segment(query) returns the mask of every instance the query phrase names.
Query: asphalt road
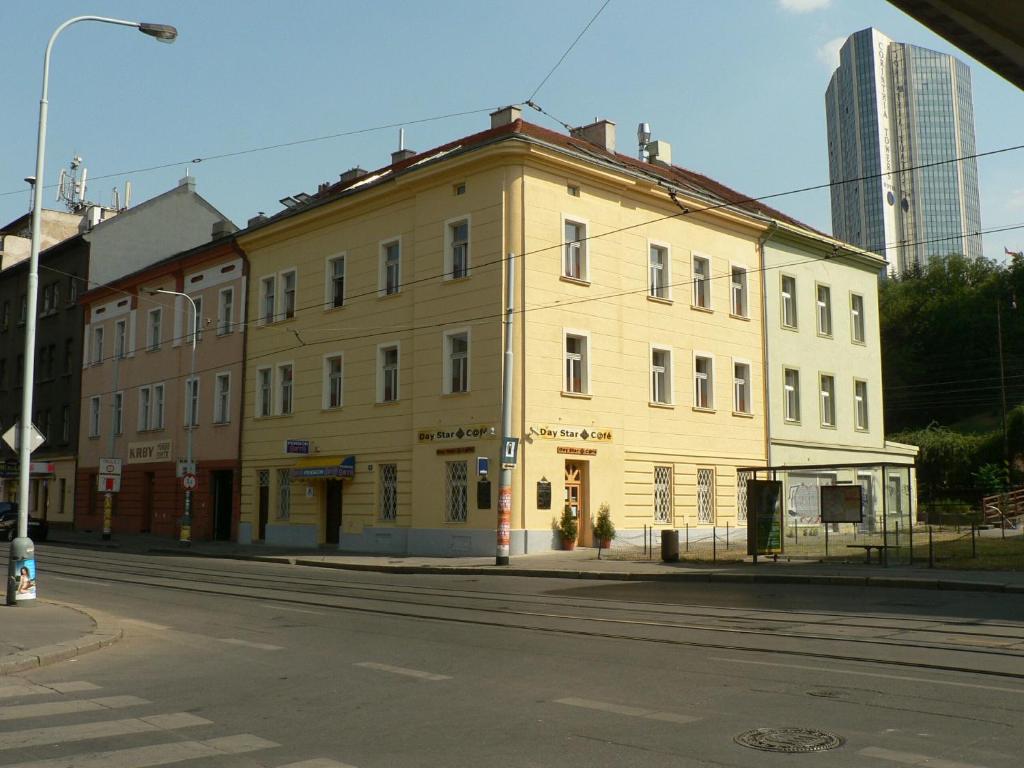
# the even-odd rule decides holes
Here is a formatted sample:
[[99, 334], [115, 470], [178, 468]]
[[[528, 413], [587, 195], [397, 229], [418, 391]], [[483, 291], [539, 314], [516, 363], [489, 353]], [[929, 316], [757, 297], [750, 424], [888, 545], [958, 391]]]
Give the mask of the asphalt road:
[[[799, 760], [818, 766], [969, 768], [1020, 768], [1024, 753], [1024, 596], [868, 588], [596, 582], [533, 578], [402, 575], [327, 570], [275, 564], [103, 552], [39, 545], [40, 588], [47, 597], [80, 604], [119, 618], [126, 638], [108, 649], [0, 682], [0, 766], [138, 768], [150, 765], [389, 768], [393, 766], [645, 766], [788, 766]], [[790, 727], [822, 733], [776, 735], [779, 747], [838, 736], [842, 744], [811, 756], [763, 751], [736, 743], [735, 737], [752, 729]]]

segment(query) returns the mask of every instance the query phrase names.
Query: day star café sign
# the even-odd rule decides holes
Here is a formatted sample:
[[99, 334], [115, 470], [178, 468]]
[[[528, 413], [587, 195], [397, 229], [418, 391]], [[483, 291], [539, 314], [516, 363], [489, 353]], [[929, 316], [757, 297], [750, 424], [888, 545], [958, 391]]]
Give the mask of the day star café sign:
[[532, 428], [533, 432], [542, 439], [564, 441], [577, 441], [605, 443], [612, 442], [612, 430], [607, 428], [558, 425], [560, 426], [536, 426]]
[[494, 434], [493, 429], [490, 425], [473, 425], [469, 426], [460, 426], [417, 431], [418, 443], [429, 443], [443, 441], [451, 441], [467, 439], [477, 439], [489, 437]]

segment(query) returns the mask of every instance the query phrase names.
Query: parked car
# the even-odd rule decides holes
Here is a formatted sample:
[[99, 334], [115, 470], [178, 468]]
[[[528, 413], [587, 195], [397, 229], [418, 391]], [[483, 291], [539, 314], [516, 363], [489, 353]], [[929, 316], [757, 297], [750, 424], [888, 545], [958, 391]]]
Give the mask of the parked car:
[[[0, 540], [12, 541], [17, 536], [18, 520], [18, 506], [16, 502], [0, 502]], [[45, 541], [48, 534], [48, 522], [29, 516], [28, 525], [28, 536], [35, 542]]]

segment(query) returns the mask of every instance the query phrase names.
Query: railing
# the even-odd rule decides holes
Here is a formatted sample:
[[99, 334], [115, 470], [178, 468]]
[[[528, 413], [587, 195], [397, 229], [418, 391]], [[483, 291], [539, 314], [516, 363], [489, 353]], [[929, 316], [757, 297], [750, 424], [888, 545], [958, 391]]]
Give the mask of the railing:
[[1019, 488], [1005, 493], [986, 496], [982, 499], [983, 505], [984, 521], [989, 524], [1016, 529], [1020, 526], [1024, 517], [1024, 488]]

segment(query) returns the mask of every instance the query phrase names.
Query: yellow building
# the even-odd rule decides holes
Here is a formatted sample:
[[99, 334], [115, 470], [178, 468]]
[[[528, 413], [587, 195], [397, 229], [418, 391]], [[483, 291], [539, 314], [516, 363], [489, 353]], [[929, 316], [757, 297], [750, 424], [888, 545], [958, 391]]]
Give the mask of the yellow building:
[[[373, 173], [353, 171], [311, 197], [288, 199], [288, 209], [269, 219], [258, 218], [237, 238], [251, 265], [245, 381], [240, 539], [295, 545], [338, 544], [346, 550], [433, 554], [494, 554], [499, 466], [506, 260], [511, 257], [515, 275], [513, 434], [522, 440], [513, 477], [512, 554], [558, 547], [552, 524], [567, 502], [578, 512], [581, 544], [591, 541], [590, 522], [606, 503], [622, 540], [639, 539], [644, 528], [737, 524], [738, 469], [767, 463], [760, 241], [773, 219], [791, 221], [758, 203], [724, 205], [739, 194], [670, 164], [669, 147], [658, 141], [644, 162], [614, 152], [614, 125], [603, 120], [567, 136], [524, 122], [514, 107], [493, 113], [491, 129], [419, 155], [399, 151], [389, 166]], [[492, 492], [479, 494], [478, 458], [488, 459]]]

